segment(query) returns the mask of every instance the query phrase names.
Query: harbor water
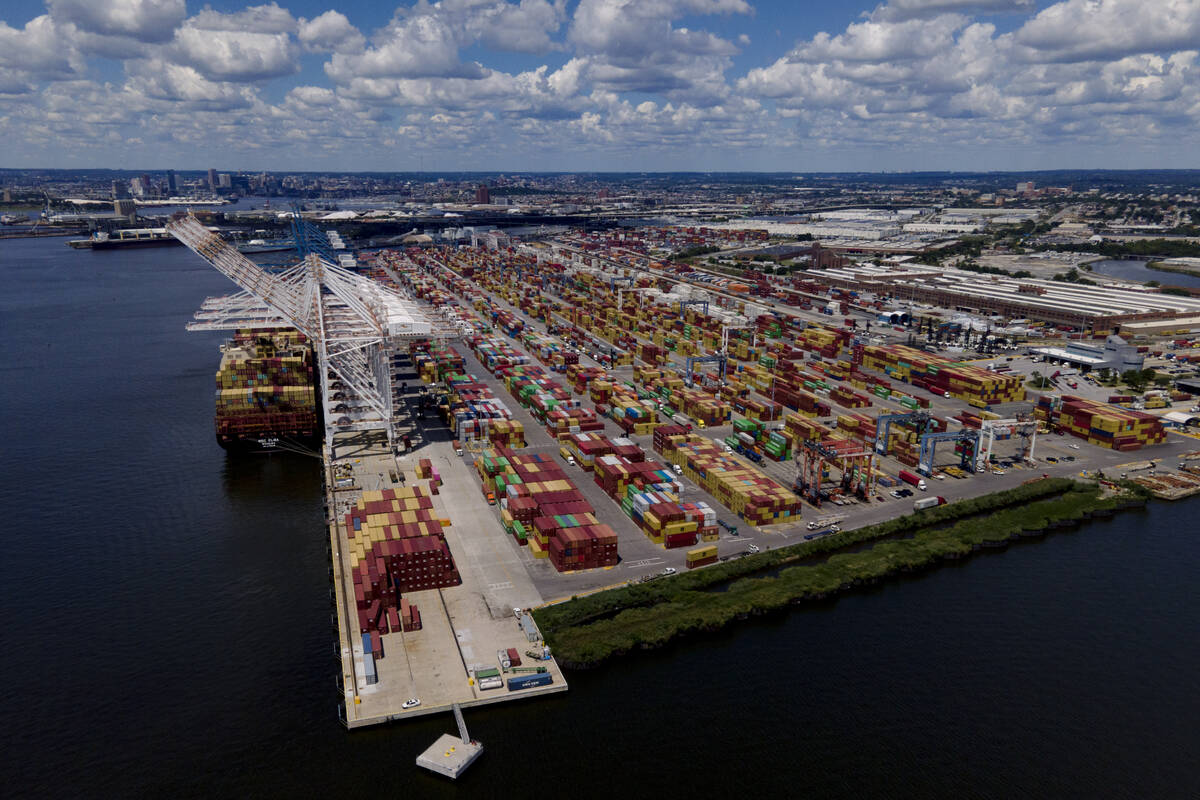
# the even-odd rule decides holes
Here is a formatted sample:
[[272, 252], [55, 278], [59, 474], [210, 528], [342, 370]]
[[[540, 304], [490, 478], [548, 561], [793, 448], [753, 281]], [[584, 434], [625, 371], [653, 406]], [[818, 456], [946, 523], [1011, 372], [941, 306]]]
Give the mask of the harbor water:
[[1170, 271], [1150, 269], [1147, 261], [1138, 259], [1105, 259], [1089, 263], [1089, 268], [1096, 274], [1142, 282], [1156, 281], [1165, 286], [1176, 286], [1194, 288], [1200, 288], [1200, 276]]
[[454, 723], [449, 715], [348, 734], [340, 725], [318, 461], [300, 456], [231, 457], [213, 440], [212, 391], [222, 333], [189, 333], [183, 328], [204, 297], [234, 290], [230, 283], [183, 248], [96, 252], [70, 250], [61, 239], [0, 242], [0, 346], [4, 528], [0, 578], [2, 722], [8, 735], [0, 759], [7, 797], [229, 796], [233, 797], [591, 795], [875, 797], [1194, 797], [1200, 795], [1196, 722], [1200, 715], [1200, 537], [1193, 522], [1198, 500], [1130, 513], [828, 601], [571, 675], [571, 691], [548, 699], [470, 710], [466, 722], [487, 751], [457, 785], [417, 770], [413, 759]]

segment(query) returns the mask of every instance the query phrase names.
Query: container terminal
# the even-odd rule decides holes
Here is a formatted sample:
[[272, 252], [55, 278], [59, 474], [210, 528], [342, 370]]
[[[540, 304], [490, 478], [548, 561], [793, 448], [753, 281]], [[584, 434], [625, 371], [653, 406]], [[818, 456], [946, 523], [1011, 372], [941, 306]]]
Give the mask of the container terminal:
[[[597, 244], [579, 235], [526, 244], [494, 236], [472, 247], [386, 250], [352, 256], [338, 237], [306, 236], [304, 262], [280, 272], [264, 271], [195, 220], [186, 216], [167, 225], [173, 235], [240, 286], [239, 294], [206, 300], [192, 329], [295, 329], [311, 348], [319, 406], [343, 720], [350, 729], [423, 714], [562, 691], [568, 686], [526, 609], [632, 581], [668, 579], [675, 572], [1011, 486], [1049, 474], [1125, 476], [1133, 450], [1159, 473], [1197, 448], [1191, 436], [1144, 409], [1094, 399], [1096, 387], [1078, 371], [1056, 372], [1048, 391], [1027, 386], [1035, 356], [1019, 351], [975, 360], [913, 340], [913, 304], [902, 305], [881, 283], [861, 294], [841, 286], [742, 280], [649, 258], [624, 239]], [[1191, 309], [1153, 307], [1142, 314], [1191, 313]]]

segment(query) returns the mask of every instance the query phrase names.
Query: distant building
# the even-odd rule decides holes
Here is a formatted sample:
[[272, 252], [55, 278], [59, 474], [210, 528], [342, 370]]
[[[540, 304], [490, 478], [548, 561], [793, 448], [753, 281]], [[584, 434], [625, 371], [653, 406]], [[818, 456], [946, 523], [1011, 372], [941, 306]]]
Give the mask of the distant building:
[[115, 180], [111, 183], [113, 200], [116, 200], [130, 197], [128, 188], [124, 182], [119, 180]]
[[215, 193], [217, 188], [217, 174], [214, 168], [209, 168], [207, 172], [207, 178], [210, 191]]
[[167, 188], [168, 192], [171, 196], [175, 196], [178, 190], [175, 171], [173, 169], [169, 169], [166, 173]]
[[232, 188], [232, 176], [228, 173], [220, 173], [218, 180], [218, 188], [222, 188], [227, 189]]
[[3, 190], [3, 202], [8, 203], [12, 203], [12, 197], [11, 190], [7, 188]]
[[1025, 196], [1030, 196], [1036, 193], [1035, 184], [1032, 180], [1025, 182], [1018, 182], [1016, 185], [1016, 190], [1017, 194]]
[[134, 177], [131, 181], [130, 192], [134, 198], [144, 198], [147, 194], [147, 186], [142, 177]]
[[486, 184], [480, 184], [477, 188], [475, 194], [475, 202], [478, 204], [490, 204], [490, 193]]

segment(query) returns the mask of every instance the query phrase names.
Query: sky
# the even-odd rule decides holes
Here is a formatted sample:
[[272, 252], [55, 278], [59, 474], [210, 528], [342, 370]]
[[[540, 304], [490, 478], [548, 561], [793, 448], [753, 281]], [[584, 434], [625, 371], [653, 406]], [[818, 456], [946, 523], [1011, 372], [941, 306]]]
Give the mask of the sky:
[[1200, 0], [844, 0], [421, 0], [397, 4], [362, 0], [285, 0], [256, 5], [225, 0], [0, 0], [0, 167], [362, 171], [850, 171], [1200, 168]]

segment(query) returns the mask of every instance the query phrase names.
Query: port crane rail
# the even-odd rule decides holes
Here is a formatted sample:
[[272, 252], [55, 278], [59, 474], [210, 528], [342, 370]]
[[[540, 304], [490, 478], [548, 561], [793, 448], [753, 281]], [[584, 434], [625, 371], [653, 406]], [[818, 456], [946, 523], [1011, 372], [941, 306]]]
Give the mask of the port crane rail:
[[[388, 354], [399, 340], [430, 337], [434, 327], [416, 304], [382, 284], [334, 264], [315, 253], [309, 253], [299, 265], [274, 274], [253, 262], [189, 215], [167, 224], [168, 232], [243, 289], [232, 297], [207, 299], [197, 321], [189, 329], [227, 329], [271, 323], [293, 326], [308, 338], [317, 354], [327, 443], [337, 431], [386, 431], [390, 448], [395, 446], [392, 380]], [[339, 405], [331, 402], [330, 381], [341, 383]]]

